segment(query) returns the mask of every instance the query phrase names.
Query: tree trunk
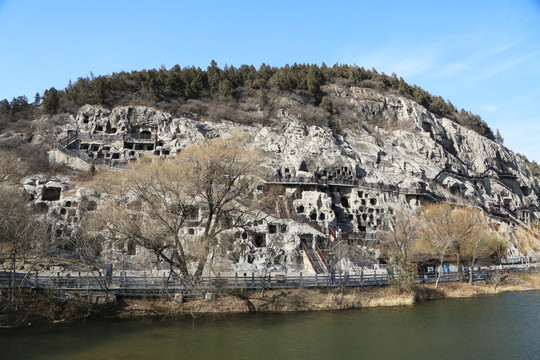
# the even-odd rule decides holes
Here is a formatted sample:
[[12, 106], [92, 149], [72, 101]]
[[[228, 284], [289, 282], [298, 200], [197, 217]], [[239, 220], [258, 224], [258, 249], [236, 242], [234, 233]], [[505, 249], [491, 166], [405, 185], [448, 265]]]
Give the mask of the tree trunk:
[[179, 253], [179, 250], [175, 250], [173, 254], [174, 261], [171, 261], [160, 252], [158, 255], [159, 256], [166, 261], [172, 266], [177, 267], [180, 272], [180, 273], [186, 280], [190, 281], [192, 280], [188, 270], [186, 262], [185, 257], [184, 255]]
[[473, 258], [470, 263], [469, 270], [469, 285], [471, 285], [472, 287], [473, 281], [473, 275], [475, 259]]
[[194, 282], [198, 282], [202, 277], [204, 269], [207, 263], [208, 255], [209, 257], [210, 249], [207, 247], [204, 248], [203, 254], [199, 260], [197, 267], [197, 268], [193, 277]]
[[14, 242], [11, 271], [9, 285], [9, 304], [10, 308], [12, 308], [14, 304], [16, 281], [16, 261], [17, 247], [17, 243], [15, 240]]
[[461, 261], [460, 253], [460, 249], [458, 246], [457, 249], [456, 258], [458, 270], [458, 281], [461, 282], [463, 281], [463, 271]]
[[265, 265], [265, 271], [262, 280], [261, 285], [261, 289], [260, 298], [263, 299], [265, 294], [265, 286], [264, 282], [266, 278], [268, 270], [268, 264]]
[[182, 259], [182, 260], [179, 264], [179, 269], [183, 277], [189, 281], [191, 281], [192, 280], [187, 267], [186, 263], [184, 259]]
[[444, 255], [441, 259], [440, 266], [440, 270], [438, 272], [437, 278], [435, 286], [436, 289], [438, 289], [438, 285], [440, 280], [441, 274], [441, 273], [443, 270]]

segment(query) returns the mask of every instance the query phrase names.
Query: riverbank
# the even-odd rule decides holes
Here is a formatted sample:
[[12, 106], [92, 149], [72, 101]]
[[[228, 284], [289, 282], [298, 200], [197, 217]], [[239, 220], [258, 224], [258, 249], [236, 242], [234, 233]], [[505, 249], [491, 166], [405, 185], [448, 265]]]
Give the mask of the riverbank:
[[398, 292], [395, 286], [352, 288], [272, 290], [266, 290], [263, 297], [260, 291], [218, 296], [211, 300], [195, 300], [178, 304], [173, 301], [164, 301], [133, 299], [122, 299], [117, 316], [121, 318], [129, 318], [153, 315], [174, 317], [256, 312], [282, 312], [321, 311], [411, 305], [419, 302], [447, 298], [472, 297], [483, 295], [491, 295], [511, 291], [522, 291], [540, 289], [540, 273], [507, 276], [498, 285], [477, 283], [471, 286], [467, 283], [442, 283], [437, 290], [433, 284], [418, 285], [413, 290]]
[[95, 298], [91, 301], [81, 298], [65, 298], [59, 293], [47, 291], [36, 291], [26, 294], [25, 298], [21, 301], [17, 310], [0, 311], [0, 326], [5, 327], [24, 326], [37, 323], [71, 322], [82, 321], [89, 319], [117, 318], [121, 319], [144, 318], [173, 318], [207, 316], [219, 316], [229, 314], [257, 312], [281, 312], [324, 311], [395, 306], [410, 306], [419, 302], [447, 298], [470, 297], [496, 294], [504, 292], [540, 289], [540, 273], [508, 275], [496, 285], [492, 284], [475, 283], [471, 286], [466, 283], [441, 283], [437, 290], [433, 284], [419, 285], [409, 291], [398, 292], [397, 287], [391, 286], [357, 288], [303, 289], [252, 291], [238, 291], [233, 293], [213, 294], [210, 300], [199, 299], [178, 303], [172, 300], [129, 298], [120, 298], [105, 302]]

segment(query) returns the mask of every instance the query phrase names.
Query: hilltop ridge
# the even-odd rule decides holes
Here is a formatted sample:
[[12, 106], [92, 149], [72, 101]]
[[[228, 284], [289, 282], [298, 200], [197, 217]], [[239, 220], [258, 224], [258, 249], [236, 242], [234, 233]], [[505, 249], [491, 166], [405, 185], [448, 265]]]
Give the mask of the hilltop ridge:
[[113, 73], [103, 76], [79, 78], [62, 90], [51, 88], [35, 95], [33, 103], [25, 96], [14, 97], [11, 102], [6, 99], [0, 101], [0, 127], [9, 127], [8, 121], [28, 120], [42, 113], [52, 115], [66, 112], [75, 114], [80, 106], [88, 104], [105, 106], [109, 108], [121, 105], [141, 104], [160, 109], [174, 114], [183, 111], [209, 115], [209, 108], [218, 107], [223, 99], [238, 106], [252, 102], [255, 97], [264, 111], [281, 93], [294, 93], [302, 97], [304, 103], [320, 107], [332, 114], [338, 115], [341, 111], [339, 106], [332, 104], [326, 96], [325, 85], [338, 83], [344, 86], [356, 86], [373, 88], [379, 92], [402, 96], [415, 101], [433, 113], [446, 117], [491, 139], [496, 139], [494, 133], [480, 117], [462, 109], [458, 111], [452, 103], [439, 96], [432, 95], [420, 87], [407, 84], [403, 78], [398, 78], [396, 74], [389, 76], [374, 69], [367, 70], [362, 67], [336, 64], [330, 67], [323, 63], [320, 67], [315, 64], [296, 64], [279, 68], [263, 64], [257, 70], [254, 66], [243, 65], [238, 68], [226, 65], [222, 70], [214, 60], [205, 71], [200, 68], [175, 66], [168, 70], [164, 68], [138, 71]]

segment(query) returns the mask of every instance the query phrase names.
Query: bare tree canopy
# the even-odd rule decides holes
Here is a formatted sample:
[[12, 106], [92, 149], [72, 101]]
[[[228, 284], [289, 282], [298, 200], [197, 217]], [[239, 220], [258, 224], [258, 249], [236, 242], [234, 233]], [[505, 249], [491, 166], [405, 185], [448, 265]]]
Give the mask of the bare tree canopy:
[[381, 234], [382, 240], [381, 249], [382, 253], [387, 259], [389, 264], [398, 276], [394, 278], [398, 287], [398, 293], [403, 288], [411, 288], [414, 283], [414, 272], [408, 258], [411, 250], [415, 245], [418, 240], [420, 225], [417, 214], [406, 212], [398, 212], [395, 221], [391, 229]]
[[[442, 266], [445, 256], [450, 255], [455, 255], [459, 273], [461, 279], [462, 275], [461, 264], [463, 258], [471, 255], [471, 247], [483, 248], [489, 237], [489, 228], [485, 217], [481, 210], [469, 207], [461, 207], [450, 204], [435, 204], [427, 206], [422, 209], [422, 236], [417, 248], [420, 251], [434, 254], [439, 257], [440, 265]], [[476, 253], [472, 257], [475, 261], [480, 254]], [[436, 284], [437, 287], [440, 276], [440, 271]]]
[[19, 161], [18, 157], [13, 153], [8, 151], [0, 151], [0, 183], [4, 183], [8, 182], [17, 183], [20, 179], [23, 176], [28, 172], [28, 167], [26, 163], [22, 161]]
[[382, 233], [383, 242], [382, 247], [383, 252], [388, 256], [394, 254], [398, 254], [405, 259], [407, 259], [410, 251], [418, 239], [419, 233], [419, 220], [416, 214], [408, 212], [398, 212], [396, 215], [395, 221], [391, 229]]
[[461, 257], [468, 263], [470, 276], [469, 277], [469, 283], [472, 284], [473, 280], [473, 273], [475, 265], [480, 261], [484, 259], [488, 259], [502, 249], [506, 249], [503, 242], [495, 235], [489, 233], [485, 223], [482, 223], [477, 230], [472, 236], [463, 239], [460, 249], [462, 252]]
[[48, 236], [46, 224], [38, 219], [35, 215], [20, 191], [7, 187], [0, 186], [0, 265], [2, 269], [10, 274], [9, 299], [10, 305], [13, 305], [18, 293], [22, 288], [22, 283], [19, 289], [15, 289], [15, 274], [19, 263], [26, 261], [30, 263], [24, 270], [28, 274], [40, 259], [42, 255], [46, 254], [53, 246]]
[[230, 229], [246, 226], [257, 216], [240, 202], [247, 198], [257, 157], [255, 152], [240, 147], [238, 138], [209, 140], [186, 148], [175, 159], [161, 160], [143, 160], [125, 174], [109, 173], [97, 187], [102, 194], [102, 207], [99, 213], [88, 217], [85, 226], [87, 234], [94, 235], [98, 233], [107, 240], [119, 243], [132, 243], [149, 250], [166, 262], [187, 281], [199, 279], [221, 238], [230, 238], [220, 235]]

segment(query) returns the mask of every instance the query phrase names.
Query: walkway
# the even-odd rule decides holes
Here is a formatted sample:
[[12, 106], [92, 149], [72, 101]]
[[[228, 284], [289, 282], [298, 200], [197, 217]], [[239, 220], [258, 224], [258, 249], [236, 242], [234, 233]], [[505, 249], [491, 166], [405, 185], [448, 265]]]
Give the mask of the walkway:
[[[246, 273], [233, 276], [215, 277], [206, 277], [196, 284], [182, 283], [181, 279], [164, 276], [113, 276], [106, 278], [84, 273], [73, 275], [56, 276], [48, 274], [33, 273], [28, 277], [23, 273], [16, 273], [15, 280], [15, 287], [55, 289], [70, 293], [84, 293], [107, 292], [122, 296], [158, 296], [173, 293], [183, 293], [187, 294], [198, 293], [203, 290], [208, 291], [252, 289], [279, 289], [341, 287], [384, 286], [392, 282], [396, 277], [388, 275], [380, 270], [376, 272], [367, 272], [363, 275], [359, 274], [351, 275], [338, 272], [334, 275], [306, 275], [302, 273], [284, 274], [268, 274], [264, 276]], [[532, 265], [506, 265], [503, 269], [489, 270], [485, 268], [473, 275], [475, 281], [486, 281], [496, 274], [503, 272], [538, 272], [540, 263], [536, 263]], [[437, 277], [436, 273], [417, 274], [415, 279], [416, 283], [434, 283]], [[10, 274], [6, 272], [0, 272], [0, 289], [8, 289], [10, 284]], [[441, 275], [441, 282], [458, 281], [458, 272], [446, 272]]]

